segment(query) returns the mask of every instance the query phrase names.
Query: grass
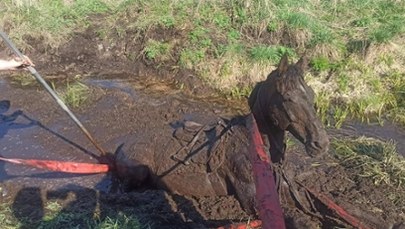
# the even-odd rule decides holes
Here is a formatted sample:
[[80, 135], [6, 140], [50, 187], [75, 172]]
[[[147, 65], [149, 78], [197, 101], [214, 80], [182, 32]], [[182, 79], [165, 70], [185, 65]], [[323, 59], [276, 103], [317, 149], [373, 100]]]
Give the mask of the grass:
[[113, 218], [107, 217], [92, 228], [97, 229], [132, 229], [143, 228], [139, 221], [135, 218], [131, 216], [127, 216], [127, 215], [120, 212], [116, 218]]
[[258, 46], [252, 47], [250, 50], [250, 57], [252, 61], [262, 63], [269, 63], [274, 64], [278, 63], [283, 55], [287, 53], [289, 56], [293, 56], [295, 54], [293, 49], [282, 46], [268, 46], [260, 45]]
[[71, 210], [64, 212], [62, 210], [63, 208], [58, 202], [48, 201], [45, 205], [45, 211], [44, 216], [40, 219], [35, 220], [29, 218], [23, 219], [15, 217], [12, 208], [11, 210], [12, 203], [2, 203], [0, 206], [0, 223], [4, 229], [15, 229], [23, 227], [24, 228], [35, 228], [41, 229], [64, 228], [83, 228], [106, 229], [134, 229], [147, 228], [147, 226], [141, 226], [141, 225], [134, 212], [128, 212], [124, 213], [122, 212], [107, 214], [107, 216], [101, 219], [93, 214], [94, 213], [85, 208]]
[[84, 104], [88, 97], [90, 92], [88, 86], [79, 82], [74, 82], [73, 84], [69, 83], [67, 83], [67, 85], [63, 92], [60, 92], [59, 94], [61, 98], [64, 102], [67, 105], [75, 108], [79, 107]]
[[17, 85], [23, 87], [28, 87], [36, 85], [37, 83], [35, 79], [31, 74], [24, 72], [19, 72], [18, 74], [14, 74], [11, 79], [12, 79], [12, 82]]
[[[134, 34], [134, 42], [144, 39], [142, 53], [131, 54], [128, 58], [134, 60], [133, 56], [144, 55], [145, 59], [155, 62], [155, 66], [171, 61], [173, 68], [180, 68], [192, 70], [214, 88], [226, 95], [236, 98], [243, 97], [256, 82], [264, 79], [276, 65], [282, 54], [287, 53], [295, 60], [305, 51], [311, 60], [311, 71], [306, 77], [317, 94], [317, 109], [323, 120], [329, 124], [339, 127], [347, 118], [357, 118], [367, 121], [381, 121], [387, 117], [405, 126], [403, 95], [403, 84], [405, 60], [403, 36], [405, 32], [405, 1], [368, 0], [328, 1], [302, 0], [241, 1], [231, 0], [220, 1], [166, 0], [122, 0], [118, 1], [106, 0], [87, 0], [67, 1], [35, 0], [27, 1], [5, 0], [0, 2], [0, 26], [5, 27], [21, 49], [30, 49], [25, 39], [44, 40], [50, 49], [64, 43], [74, 31], [83, 30], [92, 25], [92, 14], [104, 14], [103, 23], [97, 20], [99, 37], [104, 40], [124, 39], [130, 34]], [[163, 32], [169, 30], [175, 32], [173, 37]], [[161, 34], [155, 38], [154, 33]]]
[[0, 2], [0, 27], [5, 28], [9, 27], [9, 36], [21, 49], [30, 49], [24, 41], [23, 37], [29, 37], [42, 40], [51, 47], [57, 47], [66, 41], [70, 33], [78, 27], [85, 28], [88, 26], [86, 19], [90, 14], [105, 13], [117, 9], [122, 4], [127, 2], [123, 0], [119, 1], [105, 0], [77, 0], [73, 1], [51, 0], [32, 0], [28, 1], [22, 0], [5, 0]]
[[[352, 118], [359, 119], [365, 122], [378, 122], [382, 124], [383, 120], [388, 117], [401, 125], [405, 125], [405, 123], [401, 114], [404, 108], [403, 98], [404, 98], [403, 90], [405, 83], [405, 73], [395, 69], [387, 69], [383, 74], [379, 74], [370, 66], [364, 61], [352, 57], [337, 63], [331, 63], [323, 57], [313, 59], [312, 67], [318, 71], [306, 76], [308, 83], [317, 93], [316, 103], [319, 114], [326, 123], [338, 127], [348, 118]], [[320, 79], [325, 78], [326, 73], [330, 78], [321, 83]]]
[[405, 159], [396, 152], [395, 143], [391, 141], [383, 141], [372, 138], [361, 137], [356, 139], [333, 139], [332, 144], [332, 151], [335, 157], [338, 158], [343, 166], [358, 170], [357, 176], [369, 178], [377, 185], [385, 184], [405, 189]]
[[172, 45], [166, 42], [161, 42], [150, 39], [147, 43], [145, 48], [144, 51], [146, 58], [150, 60], [163, 61], [170, 59], [171, 49], [172, 49]]
[[0, 226], [1, 224], [4, 229], [16, 229], [21, 227], [21, 223], [16, 220], [15, 218], [11, 217], [12, 213], [11, 207], [10, 209], [11, 204], [6, 203], [2, 203], [1, 205], [0, 203]]

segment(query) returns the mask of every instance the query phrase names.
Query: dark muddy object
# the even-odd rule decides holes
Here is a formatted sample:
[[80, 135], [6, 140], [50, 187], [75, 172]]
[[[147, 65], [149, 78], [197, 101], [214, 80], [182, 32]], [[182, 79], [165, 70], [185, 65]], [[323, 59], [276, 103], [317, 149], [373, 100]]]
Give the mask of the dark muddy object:
[[[244, 209], [251, 213], [255, 212], [254, 205], [255, 188], [251, 172], [251, 165], [248, 158], [248, 137], [244, 117], [228, 120], [211, 117], [215, 120], [206, 125], [199, 124], [199, 120], [189, 121], [180, 121], [173, 123], [169, 126], [162, 126], [159, 138], [153, 138], [149, 140], [138, 142], [129, 147], [119, 151], [117, 157], [117, 167], [125, 164], [127, 169], [118, 169], [117, 171], [124, 184], [130, 185], [129, 189], [139, 187], [143, 185], [149, 185], [182, 195], [199, 196], [215, 196], [236, 195]], [[145, 165], [149, 166], [149, 175], [145, 170]]]
[[[142, 140], [131, 147], [123, 150], [117, 157], [117, 164], [133, 164], [127, 169], [118, 171], [120, 178], [127, 184], [138, 186], [146, 183], [178, 194], [196, 196], [209, 196], [236, 195], [242, 206], [250, 213], [254, 212], [254, 202], [255, 190], [247, 147], [248, 147], [248, 131], [245, 125], [245, 118], [243, 117], [226, 120], [212, 116], [207, 118], [214, 121], [196, 120], [179, 121], [171, 124], [170, 128], [163, 126], [159, 127], [160, 134], [151, 138]], [[306, 146], [307, 153], [312, 156], [323, 153], [328, 149], [329, 141], [326, 133], [314, 110], [314, 92], [305, 83], [302, 77], [307, 60], [301, 59], [296, 65], [289, 65], [286, 55], [281, 61], [277, 70], [271, 73], [266, 81], [259, 83], [250, 96], [249, 104], [257, 120], [260, 131], [269, 137], [272, 151], [272, 160], [278, 162], [284, 159], [285, 143], [285, 130], [289, 131]], [[145, 167], [140, 165], [148, 165], [150, 174], [146, 174]], [[145, 133], [144, 136], [152, 136]]]
[[277, 69], [270, 73], [266, 80], [258, 83], [252, 92], [249, 98], [249, 106], [257, 121], [260, 132], [268, 137], [270, 145], [270, 150], [272, 161], [277, 162], [284, 160], [285, 144], [285, 131], [288, 131], [301, 142], [305, 145], [307, 153], [312, 156], [327, 152], [329, 146], [329, 142], [327, 134], [322, 125], [321, 121], [317, 118], [314, 106], [314, 92], [304, 81], [303, 75], [307, 65], [307, 58], [302, 58], [295, 64], [289, 65], [286, 54], [281, 60]]

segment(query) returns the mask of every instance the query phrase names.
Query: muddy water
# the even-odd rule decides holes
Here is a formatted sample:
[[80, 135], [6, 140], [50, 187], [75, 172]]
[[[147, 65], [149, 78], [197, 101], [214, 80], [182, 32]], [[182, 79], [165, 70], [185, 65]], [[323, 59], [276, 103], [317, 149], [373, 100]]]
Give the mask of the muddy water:
[[[83, 162], [97, 162], [89, 153], [82, 152], [86, 148], [93, 150], [82, 135], [72, 123], [64, 112], [59, 110], [47, 94], [40, 89], [22, 89], [11, 86], [9, 82], [2, 80], [0, 82], [0, 104], [4, 104], [0, 116], [0, 147], [2, 156], [8, 158], [36, 159], [70, 161]], [[105, 174], [89, 175], [85, 175], [67, 174], [47, 171], [40, 169], [8, 163], [0, 162], [0, 182], [7, 186], [13, 184], [32, 186], [39, 186], [52, 189], [56, 189], [69, 184], [78, 186], [91, 188], [96, 187], [102, 190], [107, 190], [111, 182], [109, 176]], [[2, 192], [7, 192], [7, 188], [2, 188]], [[10, 108], [4, 105], [10, 102]], [[37, 125], [39, 121], [44, 125]]]
[[[232, 106], [226, 105], [214, 98], [204, 98], [207, 102], [200, 104], [197, 98], [186, 97], [172, 85], [167, 85], [156, 82], [147, 83], [136, 81], [91, 79], [84, 81], [90, 88], [91, 95], [84, 107], [72, 110], [103, 147], [107, 151], [114, 152], [121, 143], [129, 144], [140, 139], [157, 136], [143, 136], [143, 128], [160, 128], [162, 122], [170, 125], [170, 121], [189, 119], [196, 116], [204, 117], [208, 113], [221, 115], [230, 115], [241, 113], [241, 109], [236, 109]], [[0, 83], [0, 105], [0, 118], [0, 147], [2, 156], [8, 158], [37, 159], [97, 163], [97, 160], [91, 155], [98, 155], [97, 151], [69, 118], [62, 110], [41, 87], [22, 87], [4, 79]], [[71, 188], [75, 186], [108, 191], [113, 186], [110, 174], [82, 175], [58, 173], [30, 167], [0, 162], [0, 184], [7, 186], [14, 184], [45, 187], [49, 189], [56, 189], [69, 185]], [[156, 129], [157, 135], [160, 129]], [[2, 187], [3, 191], [8, 189]], [[9, 102], [10, 107], [6, 107]]]

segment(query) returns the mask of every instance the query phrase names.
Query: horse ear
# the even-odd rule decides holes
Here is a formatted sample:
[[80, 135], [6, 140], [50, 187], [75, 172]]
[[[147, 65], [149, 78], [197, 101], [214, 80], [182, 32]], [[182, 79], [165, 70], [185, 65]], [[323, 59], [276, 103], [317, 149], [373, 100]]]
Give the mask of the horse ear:
[[297, 67], [303, 71], [305, 71], [307, 69], [308, 63], [308, 59], [306, 55], [304, 54], [296, 64]]
[[280, 61], [279, 65], [278, 66], [279, 75], [282, 76], [285, 72], [286, 74], [286, 72], [288, 68], [288, 58], [287, 54], [284, 54]]

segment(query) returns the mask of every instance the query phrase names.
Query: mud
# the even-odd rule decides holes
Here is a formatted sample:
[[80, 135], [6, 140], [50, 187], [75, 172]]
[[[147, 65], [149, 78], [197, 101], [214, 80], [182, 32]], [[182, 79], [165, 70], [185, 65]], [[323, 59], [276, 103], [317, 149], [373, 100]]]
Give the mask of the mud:
[[[215, 96], [193, 72], [171, 68], [176, 64], [174, 59], [164, 65], [157, 67], [139, 57], [135, 60], [128, 58], [128, 53], [142, 53], [143, 39], [134, 39], [137, 31], [127, 31], [125, 37], [110, 42], [98, 39], [94, 28], [90, 27], [87, 31], [80, 33], [57, 50], [50, 50], [38, 40], [28, 39], [28, 44], [37, 49], [28, 54], [35, 63], [39, 71], [50, 82], [60, 83], [79, 75], [83, 83], [90, 87], [90, 96], [84, 105], [72, 110], [107, 151], [114, 152], [122, 143], [126, 148], [136, 145], [146, 154], [153, 150], [150, 145], [141, 143], [155, 142], [154, 147], [165, 147], [159, 141], [163, 126], [169, 127], [177, 121], [198, 119], [203, 125], [211, 122], [213, 117], [224, 117], [231, 118], [248, 112], [246, 100], [226, 101]], [[43, 215], [43, 202], [47, 200], [64, 200], [63, 212], [71, 212], [83, 208], [93, 209], [102, 218], [135, 209], [141, 221], [145, 223], [154, 222], [151, 228], [212, 228], [232, 222], [238, 222], [256, 218], [256, 215], [246, 213], [234, 196], [206, 197], [198, 198], [173, 194], [149, 187], [144, 187], [129, 193], [115, 193], [117, 182], [111, 174], [86, 175], [68, 175], [0, 162], [1, 202], [12, 201], [16, 216], [22, 223], [25, 216], [40, 220]], [[98, 163], [94, 156], [97, 151], [68, 117], [42, 88], [35, 86], [25, 87], [13, 80], [11, 75], [3, 74], [0, 79], [0, 104], [9, 102], [11, 107], [0, 106], [0, 147], [2, 156], [12, 158], [31, 158]], [[288, 177], [327, 195], [371, 228], [388, 228], [395, 223], [405, 221], [404, 200], [392, 199], [390, 193], [405, 196], [404, 190], [386, 186], [375, 187], [368, 179], [354, 179], [355, 169], [346, 170], [328, 156], [316, 159], [306, 156], [304, 147], [296, 146], [287, 148], [285, 170]], [[305, 213], [290, 196], [284, 183], [280, 196], [288, 228], [316, 228], [351, 227], [319, 203], [314, 203], [323, 218], [316, 217]], [[366, 135], [387, 139], [397, 139], [399, 152], [404, 154], [404, 130], [390, 124], [384, 127], [360, 125], [356, 123], [349, 123], [341, 130], [328, 129], [331, 136]], [[149, 37], [176, 36], [178, 32], [162, 31], [150, 31]], [[298, 191], [303, 195], [303, 188], [297, 187]], [[31, 211], [32, 206], [37, 206], [37, 211]], [[22, 227], [29, 228], [30, 224]]]
[[[185, 96], [179, 91], [166, 84], [149, 82], [147, 86], [135, 81], [95, 79], [88, 79], [83, 81], [90, 86], [91, 94], [85, 105], [78, 109], [74, 109], [75, 113], [96, 139], [101, 140], [101, 146], [113, 153], [122, 143], [126, 147], [141, 147], [140, 153], [149, 154], [163, 146], [159, 144], [159, 135], [163, 135], [161, 126], [169, 128], [175, 122], [199, 116], [203, 121], [208, 113], [212, 116], [227, 116], [238, 113], [237, 109], [231, 109], [212, 98], [203, 102]], [[149, 198], [150, 215], [144, 216], [145, 220], [153, 216], [153, 207], [165, 206], [160, 214], [170, 218], [170, 223], [156, 219], [156, 229], [165, 226], [169, 228], [190, 228], [216, 226], [253, 217], [242, 210], [238, 201], [232, 196], [197, 198], [170, 194], [154, 189], [144, 192], [147, 186], [127, 194], [113, 194], [119, 192], [119, 185], [111, 174], [83, 175], [72, 175], [45, 171], [29, 167], [0, 162], [2, 170], [0, 174], [2, 196], [6, 199], [18, 198], [18, 203], [49, 200], [49, 193], [74, 193], [79, 197], [90, 190], [96, 196], [100, 195], [97, 200], [109, 206], [122, 198], [135, 198], [134, 206], [138, 205], [138, 198]], [[45, 91], [35, 87], [23, 88], [14, 86], [7, 80], [0, 80], [3, 104], [10, 103], [10, 107], [3, 106], [2, 112], [0, 144], [2, 148], [2, 156], [9, 158], [42, 159], [98, 163], [92, 155], [97, 155], [97, 151], [68, 117], [56, 104]], [[82, 198], [83, 204], [88, 203], [88, 198]], [[41, 197], [33, 198], [35, 193]], [[170, 160], [170, 158], [161, 158], [161, 160]], [[174, 214], [172, 208], [176, 208]], [[90, 200], [95, 201], [93, 196]]]
[[[146, 155], [153, 154], [153, 151], [165, 146], [165, 142], [159, 143], [160, 136], [164, 135], [162, 126], [169, 128], [174, 122], [184, 120], [198, 120], [203, 123], [212, 121], [212, 117], [232, 117], [244, 112], [244, 108], [234, 109], [228, 104], [217, 99], [198, 99], [187, 96], [171, 85], [151, 82], [146, 86], [141, 82], [134, 80], [88, 79], [83, 81], [90, 87], [91, 95], [83, 107], [73, 110], [79, 118], [106, 150], [114, 152], [119, 145], [124, 144], [127, 148], [142, 147], [138, 151]], [[69, 204], [77, 207], [95, 201], [118, 208], [125, 208], [135, 205], [140, 205], [139, 201], [149, 199], [147, 206], [150, 212], [143, 212], [145, 219], [154, 219], [158, 228], [165, 226], [169, 228], [203, 228], [217, 226], [233, 221], [247, 220], [257, 217], [244, 211], [234, 196], [195, 198], [167, 193], [156, 189], [147, 190], [143, 189], [125, 194], [114, 194], [115, 182], [111, 174], [88, 175], [84, 176], [62, 174], [28, 167], [0, 162], [1, 172], [2, 199], [12, 199], [17, 194], [17, 204], [51, 198], [49, 193], [75, 193], [80, 199]], [[10, 107], [3, 106], [2, 112], [0, 144], [2, 148], [2, 156], [12, 158], [27, 158], [61, 160], [98, 163], [92, 155], [98, 153], [68, 117], [42, 89], [34, 87], [24, 88], [12, 86], [9, 80], [0, 80], [0, 89], [3, 101], [10, 101]], [[351, 179], [351, 171], [346, 171], [335, 163], [332, 158], [313, 159], [305, 155], [304, 150], [298, 146], [288, 149], [285, 166], [288, 176], [320, 192], [325, 193], [372, 228], [385, 228], [394, 223], [404, 220], [403, 207], [388, 199], [387, 188], [376, 188], [367, 180], [357, 181]], [[344, 222], [338, 223], [334, 220], [319, 219], [304, 213], [291, 198], [286, 189], [280, 196], [289, 228], [312, 228], [316, 227], [327, 228], [334, 225], [348, 226]], [[170, 223], [159, 218], [158, 214], [163, 214], [170, 218]], [[155, 206], [163, 206], [160, 213], [152, 213]], [[40, 198], [34, 198], [32, 192], [39, 194]], [[95, 194], [89, 200], [87, 192]], [[318, 162], [321, 166], [313, 167]], [[336, 131], [329, 132], [337, 135]]]

